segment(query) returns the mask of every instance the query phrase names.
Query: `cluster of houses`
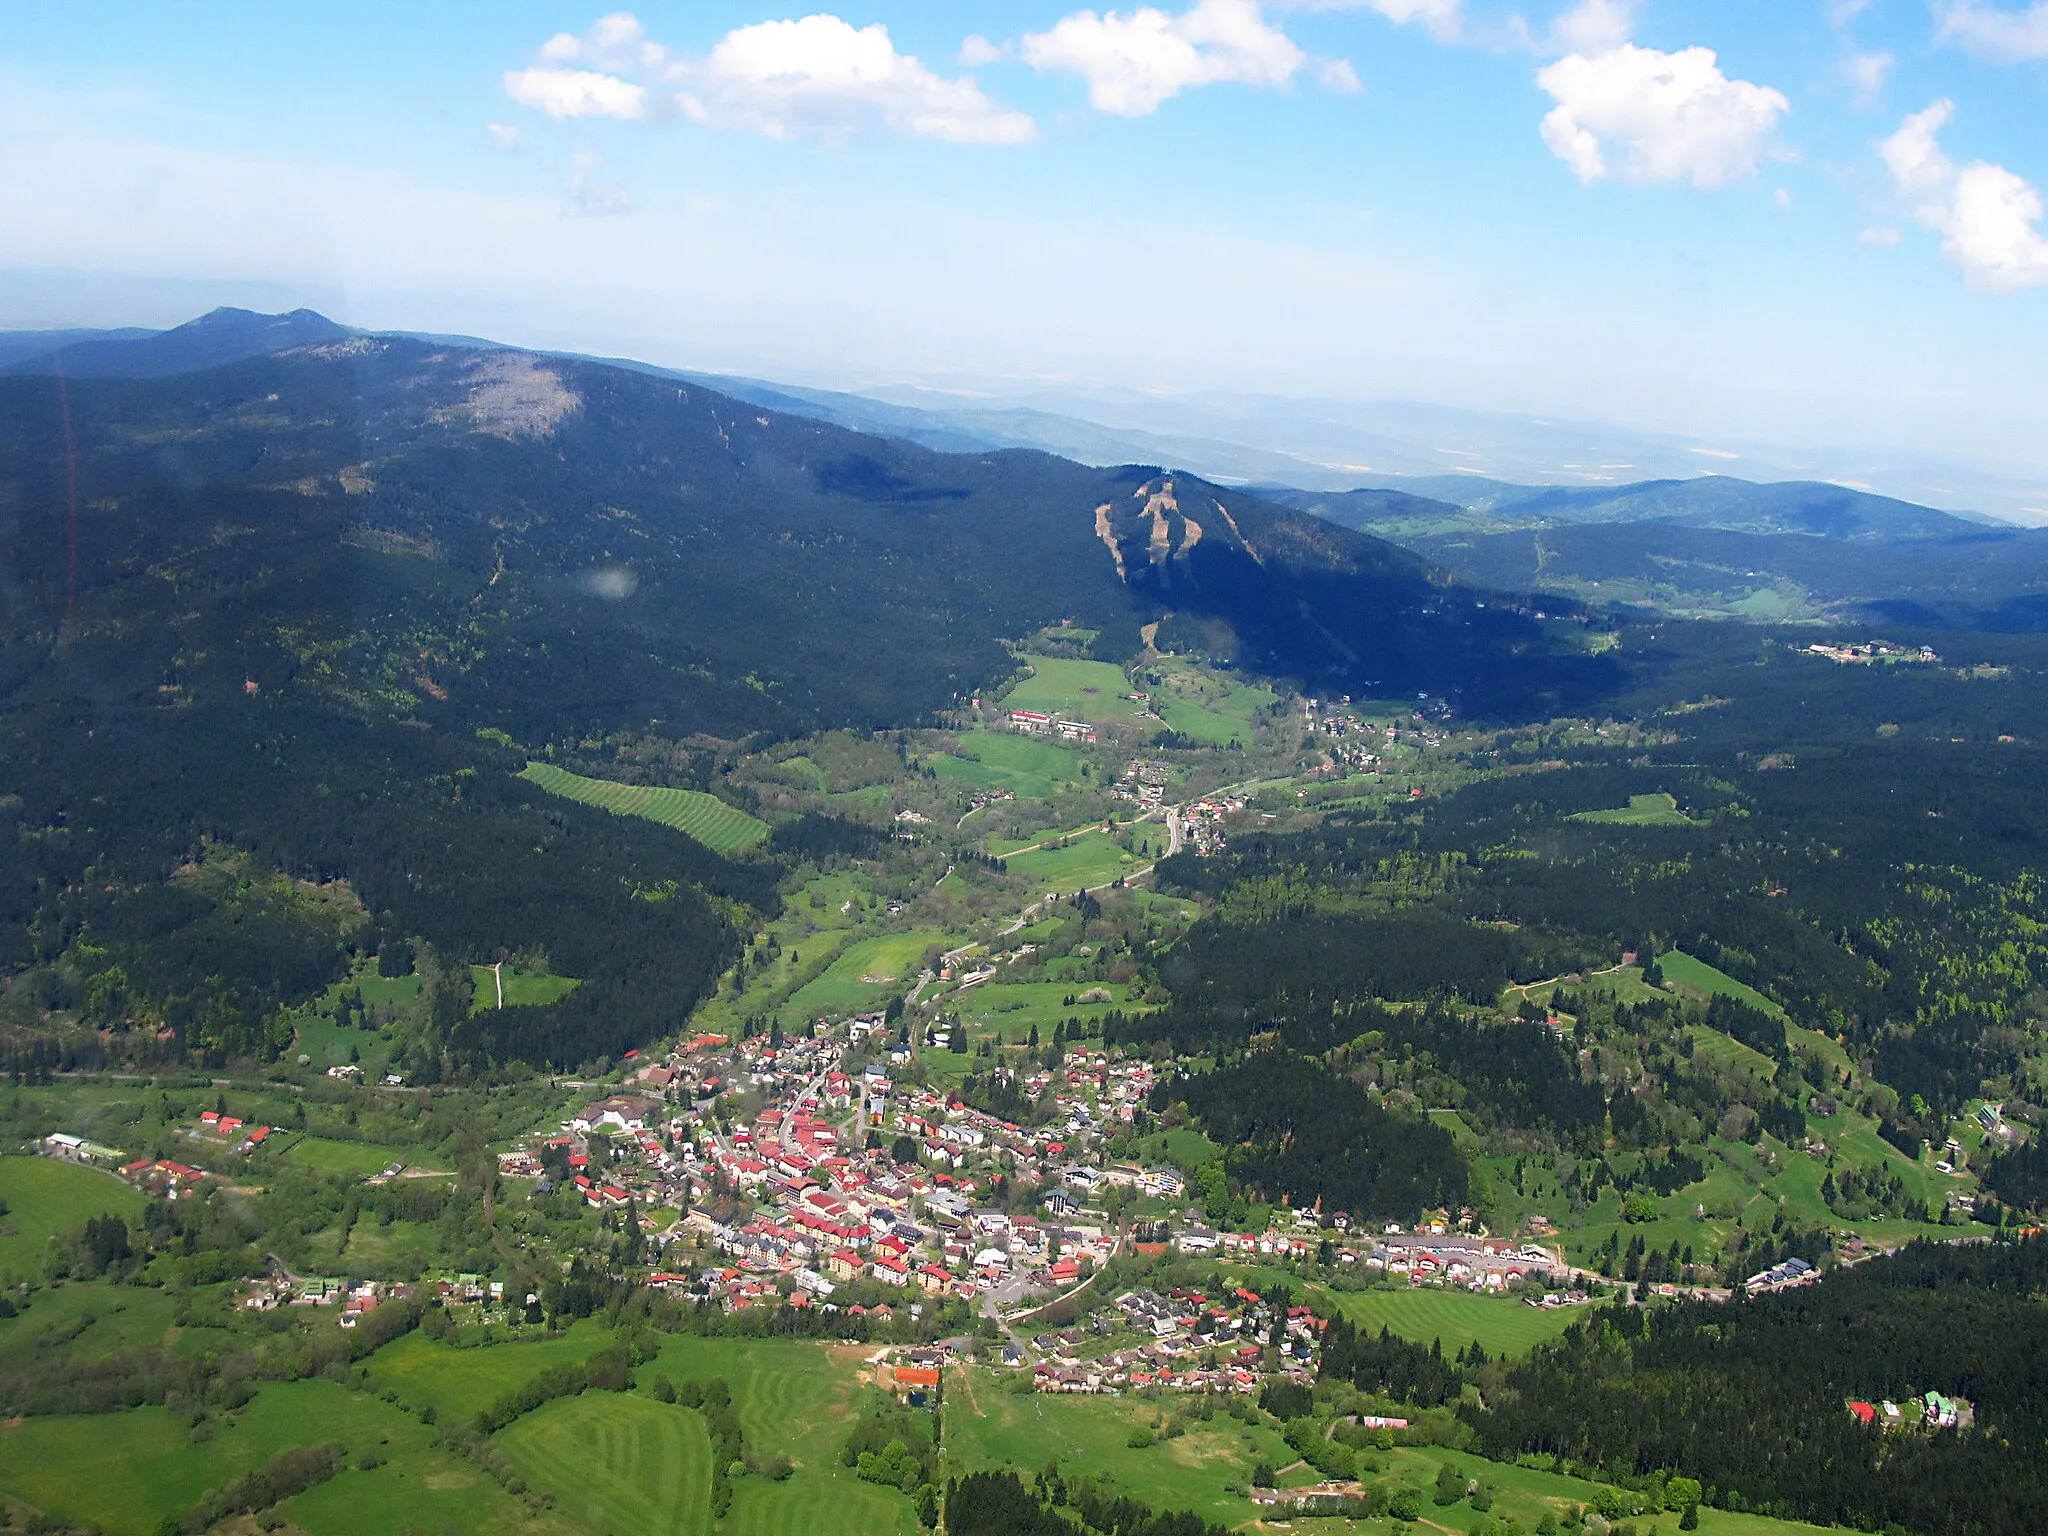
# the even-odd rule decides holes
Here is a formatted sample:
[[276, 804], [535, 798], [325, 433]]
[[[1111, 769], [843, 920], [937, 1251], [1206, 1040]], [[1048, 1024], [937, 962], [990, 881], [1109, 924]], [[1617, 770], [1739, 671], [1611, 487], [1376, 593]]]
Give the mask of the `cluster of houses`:
[[1820, 1278], [1820, 1271], [1804, 1259], [1792, 1257], [1771, 1268], [1750, 1276], [1745, 1282], [1744, 1289], [1752, 1295], [1797, 1288], [1816, 1284]]
[[245, 1155], [258, 1150], [277, 1131], [273, 1127], [249, 1124], [238, 1118], [215, 1111], [207, 1111], [200, 1115], [196, 1124], [187, 1133], [196, 1139], [215, 1141]]
[[[1404, 1231], [1393, 1225], [1371, 1241], [1337, 1243], [1332, 1256], [1338, 1265], [1403, 1277], [1413, 1286], [1458, 1287], [1480, 1292], [1500, 1292], [1569, 1275], [1569, 1267], [1560, 1256], [1533, 1243], [1519, 1243], [1448, 1230], [1436, 1222], [1437, 1230]], [[1181, 1252], [1196, 1254], [1219, 1253], [1231, 1257], [1303, 1260], [1318, 1255], [1324, 1240], [1313, 1232], [1216, 1233], [1193, 1220], [1174, 1239]], [[1304, 1225], [1315, 1224], [1318, 1230], [1342, 1230], [1335, 1217], [1326, 1229], [1313, 1213], [1301, 1212], [1296, 1219]], [[1554, 1306], [1584, 1299], [1576, 1292], [1552, 1293]]]
[[354, 1328], [362, 1315], [387, 1300], [412, 1300], [419, 1289], [407, 1283], [363, 1281], [352, 1284], [342, 1278], [293, 1275], [279, 1270], [241, 1296], [244, 1308], [261, 1312], [289, 1306], [339, 1309], [339, 1327]]
[[[1314, 1379], [1324, 1322], [1305, 1307], [1289, 1307], [1283, 1312], [1251, 1290], [1238, 1288], [1214, 1297], [1184, 1286], [1163, 1296], [1149, 1289], [1125, 1292], [1086, 1325], [1038, 1335], [1030, 1341], [1040, 1357], [1031, 1369], [1037, 1391], [1060, 1394], [1114, 1393], [1154, 1386], [1194, 1392], [1252, 1394], [1276, 1376], [1307, 1383]], [[1136, 1335], [1142, 1339], [1105, 1350], [1096, 1347], [1105, 1334], [1113, 1339]], [[1011, 1351], [1005, 1363], [1022, 1365], [1021, 1351]]]
[[1897, 662], [1938, 663], [1940, 658], [1931, 647], [1900, 646], [1886, 642], [1855, 642], [1847, 644], [1834, 645], [1819, 643], [1809, 645], [1806, 649], [1807, 654], [1842, 664], [1870, 664], [1880, 661]]
[[[1930, 1389], [1913, 1404], [1920, 1425], [1929, 1430], [1963, 1428], [1974, 1421], [1972, 1405]], [[1846, 1405], [1852, 1416], [1865, 1426], [1879, 1426], [1888, 1430], [1903, 1429], [1910, 1421], [1907, 1413], [1898, 1403], [1888, 1400], [1877, 1403], [1861, 1400], [1852, 1400]]]

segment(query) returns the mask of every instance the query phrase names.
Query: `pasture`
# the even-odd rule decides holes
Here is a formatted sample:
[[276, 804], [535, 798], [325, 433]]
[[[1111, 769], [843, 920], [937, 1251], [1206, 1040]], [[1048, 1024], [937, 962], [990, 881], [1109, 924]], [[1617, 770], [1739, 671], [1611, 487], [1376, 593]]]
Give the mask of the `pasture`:
[[[972, 1036], [977, 1040], [993, 1034], [1009, 1045], [1024, 1045], [1034, 1024], [1039, 1029], [1042, 1041], [1050, 1040], [1053, 1027], [1074, 1017], [1093, 1021], [1118, 1008], [1128, 1013], [1148, 1011], [1123, 1000], [1130, 988], [1090, 982], [1050, 981], [1008, 984], [990, 983], [948, 996], [949, 1005], [968, 1022]], [[1100, 985], [1112, 995], [1112, 1000], [1086, 1004], [1066, 1002]]]
[[104, 1170], [40, 1157], [0, 1156], [0, 1195], [8, 1210], [0, 1219], [0, 1280], [13, 1281], [37, 1278], [49, 1240], [82, 1227], [89, 1218], [113, 1212], [133, 1222], [146, 1204], [141, 1193]]
[[604, 809], [618, 815], [641, 817], [682, 833], [724, 855], [752, 846], [767, 836], [768, 825], [704, 792], [668, 788], [624, 785], [574, 774], [549, 764], [532, 761], [521, 775], [548, 793]]
[[1339, 1292], [1316, 1289], [1317, 1303], [1337, 1309], [1359, 1329], [1377, 1334], [1383, 1326], [1399, 1337], [1423, 1344], [1440, 1341], [1447, 1355], [1479, 1342], [1491, 1356], [1517, 1356], [1560, 1335], [1584, 1314], [1571, 1309], [1542, 1310], [1508, 1298], [1490, 1297], [1461, 1291], [1418, 1288]]
[[301, 1136], [287, 1147], [284, 1154], [286, 1160], [328, 1173], [370, 1177], [397, 1160], [411, 1167], [439, 1166], [439, 1160], [423, 1156], [416, 1149], [363, 1142], [350, 1142], [312, 1136]]

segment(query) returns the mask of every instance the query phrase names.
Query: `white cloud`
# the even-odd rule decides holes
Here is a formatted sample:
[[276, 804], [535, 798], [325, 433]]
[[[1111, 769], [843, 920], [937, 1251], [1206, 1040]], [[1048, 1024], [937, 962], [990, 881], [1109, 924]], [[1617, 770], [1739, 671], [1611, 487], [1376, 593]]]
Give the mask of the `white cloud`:
[[486, 125], [486, 131], [495, 147], [509, 153], [516, 153], [524, 147], [524, 132], [517, 125], [493, 122]]
[[2014, 62], [2048, 59], [2048, 0], [2038, 0], [2016, 13], [1982, 0], [1936, 0], [1935, 7], [1940, 40], [1954, 43], [1972, 53], [1995, 60]]
[[1601, 54], [1572, 53], [1541, 70], [1537, 81], [1558, 104], [1542, 121], [1544, 143], [1586, 183], [1614, 175], [1641, 185], [1686, 182], [1701, 190], [1722, 187], [1753, 173], [1780, 118], [1791, 109], [1786, 97], [1774, 89], [1725, 77], [1712, 50], [1695, 46], [1671, 54], [1624, 43]]
[[1894, 56], [1888, 52], [1850, 49], [1841, 60], [1842, 74], [1852, 87], [1855, 104], [1860, 108], [1870, 108], [1881, 98], [1895, 63]]
[[1371, 9], [1398, 25], [1420, 23], [1434, 36], [1443, 41], [1456, 41], [1462, 36], [1464, 21], [1463, 0], [1279, 0], [1283, 8], [1322, 11], [1360, 9]]
[[1791, 211], [1795, 205], [1795, 201], [1789, 190], [1783, 187], [1779, 187], [1773, 191], [1773, 205], [1782, 211]]
[[545, 65], [507, 73], [502, 81], [506, 92], [516, 102], [545, 112], [558, 119], [578, 117], [603, 116], [635, 121], [649, 117], [648, 93], [644, 87], [603, 72]]
[[1897, 228], [1888, 226], [1871, 226], [1859, 232], [1858, 239], [1859, 243], [1872, 248], [1895, 248], [1901, 243], [1902, 237], [1901, 233]]
[[1872, 0], [1836, 0], [1829, 12], [1830, 24], [1839, 29], [1846, 26], [1849, 22], [1869, 8]]
[[896, 48], [881, 23], [858, 29], [828, 13], [756, 24], [728, 32], [702, 60], [682, 56], [647, 38], [638, 20], [629, 13], [614, 13], [581, 36], [558, 34], [540, 48], [540, 65], [505, 76], [507, 94], [556, 117], [601, 116], [638, 120], [677, 113], [710, 128], [752, 132], [780, 140], [810, 135], [837, 140], [862, 131], [882, 131], [968, 144], [1016, 144], [1034, 138], [1037, 126], [1029, 116], [1000, 107], [970, 77], [945, 78]]
[[1288, 86], [1310, 58], [1279, 29], [1265, 22], [1258, 0], [1202, 0], [1177, 17], [1148, 6], [1129, 13], [1081, 11], [1060, 20], [1049, 31], [1023, 37], [1021, 55], [1037, 69], [1069, 71], [1087, 80], [1091, 104], [1099, 111], [1129, 117], [1145, 116], [1187, 88], [1226, 81], [1275, 88]]
[[1561, 54], [1599, 55], [1613, 51], [1629, 42], [1639, 0], [1579, 0], [1571, 8], [1559, 15], [1552, 25], [1550, 36], [1551, 51]]
[[632, 204], [624, 189], [601, 174], [603, 158], [595, 153], [581, 152], [574, 157], [571, 179], [566, 190], [568, 212], [582, 217], [611, 217], [632, 212]]
[[1990, 292], [2013, 292], [2024, 288], [2048, 286], [2048, 240], [2037, 227], [2045, 214], [2042, 196], [2030, 183], [2005, 167], [1982, 161], [1959, 167], [1942, 151], [1938, 134], [1954, 120], [1954, 103], [1943, 99], [1904, 120], [1898, 130], [1878, 146], [1897, 194], [1911, 205], [1916, 221], [1943, 236], [1942, 253], [1971, 287]]
[[958, 54], [958, 62], [965, 67], [981, 67], [1000, 62], [1006, 57], [1005, 50], [982, 35], [971, 35], [964, 39]]

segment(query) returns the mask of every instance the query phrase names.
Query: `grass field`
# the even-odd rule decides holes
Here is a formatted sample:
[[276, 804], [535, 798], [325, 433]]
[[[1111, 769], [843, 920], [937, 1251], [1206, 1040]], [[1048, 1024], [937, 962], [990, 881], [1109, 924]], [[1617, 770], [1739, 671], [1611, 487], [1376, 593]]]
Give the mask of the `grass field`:
[[0, 1279], [17, 1280], [37, 1278], [49, 1239], [82, 1227], [89, 1218], [111, 1212], [133, 1221], [146, 1204], [141, 1193], [104, 1170], [39, 1157], [0, 1156], [0, 1199], [5, 1199], [7, 1214], [0, 1218]]
[[1142, 705], [1122, 697], [1133, 689], [1121, 668], [1110, 663], [1029, 655], [1018, 659], [1032, 668], [1034, 674], [1021, 680], [1001, 701], [1005, 710], [1025, 710], [1088, 720], [1093, 723], [1136, 726], [1150, 723], [1141, 720]]
[[1007, 870], [1035, 880], [1046, 888], [1066, 892], [1105, 885], [1141, 866], [1137, 857], [1125, 851], [1109, 834], [1097, 831], [1082, 834], [1062, 847], [1011, 856], [1004, 860]]
[[1782, 1020], [1786, 1017], [1782, 1009], [1767, 997], [1725, 973], [1681, 951], [1673, 951], [1660, 957], [1657, 962], [1667, 987], [1696, 993], [1704, 997], [1725, 996]]
[[349, 1470], [281, 1507], [281, 1511], [313, 1536], [385, 1536], [406, 1529], [482, 1532], [526, 1528], [526, 1512], [480, 1469], [431, 1447], [432, 1430], [390, 1405], [323, 1380], [266, 1384], [243, 1412], [214, 1421], [211, 1437], [196, 1444], [184, 1418], [151, 1406], [98, 1416], [35, 1419], [0, 1430], [0, 1488], [78, 1527], [90, 1523], [113, 1536], [153, 1536], [166, 1515], [181, 1515], [204, 1494], [263, 1464], [285, 1449], [323, 1443], [342, 1444], [352, 1465], [372, 1451], [385, 1464], [369, 1472]]
[[[998, 1034], [1005, 1044], [1025, 1044], [1032, 1026], [1037, 1025], [1042, 1040], [1049, 1040], [1053, 1026], [1072, 1018], [1094, 1020], [1111, 1011], [1140, 1012], [1147, 1011], [1122, 1000], [1129, 988], [1089, 982], [1052, 981], [1009, 984], [989, 983], [949, 997], [950, 1004], [969, 1024], [971, 1033], [978, 1039], [989, 1033]], [[1090, 1004], [1067, 1004], [1064, 999], [1077, 996], [1101, 984], [1114, 1000]]]
[[500, 1007], [500, 982], [503, 1006], [543, 1005], [557, 1001], [582, 984], [579, 978], [520, 972], [507, 965], [500, 970], [488, 965], [473, 965], [471, 969], [473, 986], [472, 1015]]
[[919, 962], [932, 944], [945, 942], [945, 936], [933, 930], [917, 930], [860, 940], [847, 947], [823, 973], [794, 992], [787, 1006], [791, 1015], [856, 1011], [874, 1006], [907, 989], [917, 974]]
[[1080, 782], [1083, 755], [1077, 750], [1021, 734], [977, 728], [958, 737], [953, 752], [927, 759], [923, 765], [931, 768], [941, 781], [977, 789], [1006, 788], [1020, 799], [1050, 799], [1065, 786]]
[[374, 1354], [368, 1365], [378, 1390], [391, 1390], [410, 1408], [432, 1406], [443, 1422], [471, 1417], [546, 1367], [585, 1358], [610, 1342], [610, 1333], [599, 1324], [585, 1319], [557, 1338], [463, 1348], [437, 1343], [416, 1332], [406, 1335]]
[[654, 787], [624, 785], [577, 775], [548, 764], [532, 762], [522, 775], [546, 792], [602, 808], [615, 814], [641, 817], [686, 834], [721, 854], [728, 854], [760, 842], [769, 832], [766, 824], [703, 792]]
[[[164, 1290], [96, 1282], [72, 1281], [38, 1291], [15, 1318], [0, 1320], [0, 1369], [10, 1369], [33, 1362], [40, 1349], [61, 1343], [68, 1359], [82, 1360], [165, 1343], [185, 1300]], [[221, 1337], [214, 1329], [189, 1330], [203, 1341]]]
[[375, 1175], [394, 1161], [403, 1162], [410, 1168], [442, 1168], [440, 1160], [410, 1147], [398, 1147], [362, 1142], [350, 1142], [303, 1135], [287, 1147], [284, 1154], [287, 1160], [330, 1173], [350, 1174], [365, 1177]]
[[590, 1531], [648, 1536], [697, 1536], [710, 1530], [711, 1445], [700, 1413], [641, 1396], [595, 1391], [556, 1401], [512, 1423], [495, 1440], [527, 1482], [556, 1496], [558, 1511]]
[[1644, 827], [1689, 827], [1701, 824], [1680, 811], [1675, 797], [1667, 793], [1632, 795], [1628, 808], [1577, 813], [1566, 819], [1576, 822]]
[[744, 1436], [755, 1451], [788, 1454], [795, 1470], [788, 1480], [773, 1482], [750, 1476], [735, 1481], [733, 1505], [720, 1529], [735, 1536], [915, 1536], [919, 1529], [907, 1496], [860, 1480], [839, 1464], [839, 1452], [857, 1410], [864, 1351], [807, 1342], [670, 1337], [663, 1340], [659, 1356], [637, 1372], [643, 1391], [661, 1374], [677, 1382], [724, 1377], [733, 1391]]
[[1313, 1286], [1317, 1305], [1338, 1309], [1359, 1328], [1377, 1334], [1383, 1326], [1399, 1337], [1426, 1344], [1440, 1340], [1447, 1355], [1477, 1341], [1493, 1356], [1517, 1356], [1558, 1336], [1583, 1314], [1569, 1309], [1545, 1310], [1529, 1307], [1516, 1300], [1434, 1288], [1395, 1289], [1340, 1292]]

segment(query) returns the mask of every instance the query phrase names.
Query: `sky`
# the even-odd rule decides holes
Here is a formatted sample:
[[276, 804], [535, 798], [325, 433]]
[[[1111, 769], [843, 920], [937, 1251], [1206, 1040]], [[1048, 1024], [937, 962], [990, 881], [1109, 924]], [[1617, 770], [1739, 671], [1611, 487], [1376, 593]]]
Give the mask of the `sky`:
[[70, 0], [0, 13], [0, 327], [175, 323], [222, 301], [271, 310], [305, 303], [357, 326], [449, 332], [839, 388], [911, 383], [1005, 398], [1048, 387], [1423, 402], [1604, 421], [1711, 441], [1834, 444], [2048, 470], [2048, 0], [1189, 0], [1093, 11], [1062, 0], [689, 1], [614, 11], [557, 0], [154, 5]]

